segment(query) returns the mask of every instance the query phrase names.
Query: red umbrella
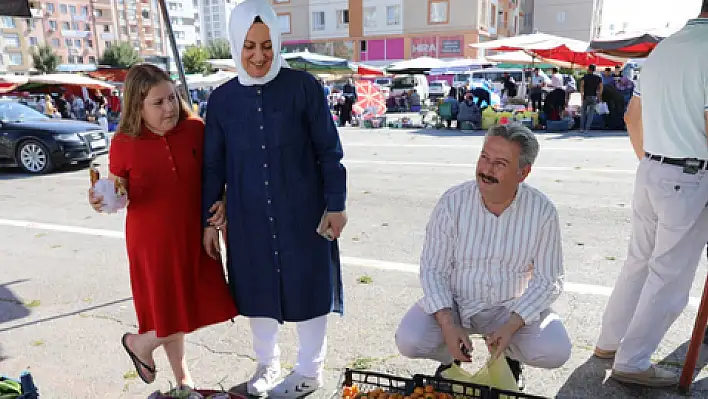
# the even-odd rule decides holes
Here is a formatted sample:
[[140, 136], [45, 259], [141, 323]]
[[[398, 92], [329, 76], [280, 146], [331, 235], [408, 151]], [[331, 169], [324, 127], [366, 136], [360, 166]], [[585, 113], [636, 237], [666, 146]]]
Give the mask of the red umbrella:
[[369, 81], [360, 81], [355, 83], [356, 88], [357, 100], [353, 107], [354, 111], [359, 115], [363, 115], [365, 111], [370, 111], [375, 116], [381, 116], [385, 114], [387, 109], [384, 94]]
[[383, 76], [385, 75], [383, 71], [379, 69], [361, 64], [360, 64], [356, 66], [356, 73], [362, 75], [366, 75]]
[[647, 57], [653, 50], [668, 34], [652, 33], [647, 32], [645, 33], [627, 34], [617, 35], [611, 38], [605, 39], [598, 39], [594, 40], [590, 43], [590, 47], [596, 51], [616, 56], [639, 58]]

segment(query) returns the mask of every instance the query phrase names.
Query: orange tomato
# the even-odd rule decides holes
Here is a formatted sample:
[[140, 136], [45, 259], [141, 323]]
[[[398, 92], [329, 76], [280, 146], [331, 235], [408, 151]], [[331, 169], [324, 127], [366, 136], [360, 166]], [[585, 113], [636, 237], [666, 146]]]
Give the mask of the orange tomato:
[[425, 393], [424, 388], [420, 387], [416, 387], [414, 390], [414, 394], [416, 394], [421, 395]]
[[430, 385], [429, 385], [425, 387], [425, 392], [428, 393], [433, 393], [434, 391], [434, 387]]

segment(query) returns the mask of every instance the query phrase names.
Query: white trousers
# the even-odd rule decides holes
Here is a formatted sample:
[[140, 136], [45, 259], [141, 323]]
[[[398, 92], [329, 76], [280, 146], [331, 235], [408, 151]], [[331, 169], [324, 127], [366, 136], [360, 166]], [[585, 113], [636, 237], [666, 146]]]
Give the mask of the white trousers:
[[[551, 369], [560, 367], [570, 359], [572, 345], [565, 328], [560, 318], [549, 310], [542, 312], [540, 321], [522, 327], [513, 337], [506, 355], [520, 362], [535, 367]], [[453, 358], [445, 344], [441, 329], [434, 316], [426, 313], [417, 303], [407, 313], [403, 318], [396, 333], [396, 343], [401, 354], [409, 358], [418, 358], [435, 360], [444, 364], [452, 364]], [[504, 324], [510, 318], [510, 311], [504, 307], [497, 307], [479, 313], [472, 317], [471, 323], [472, 328], [466, 330], [470, 334], [491, 334]], [[474, 348], [487, 354], [486, 344], [485, 348]]]
[[704, 171], [692, 175], [683, 172], [683, 168], [643, 159], [640, 163], [637, 173], [633, 201], [632, 230], [627, 257], [604, 313], [601, 332], [597, 344], [600, 349], [617, 351], [614, 364], [616, 370], [624, 372], [641, 372], [651, 367], [650, 357], [656, 350], [667, 331], [688, 303], [689, 294], [703, 248], [708, 240], [708, 212], [705, 207], [708, 202], [708, 178]]
[[[312, 378], [321, 378], [323, 370], [326, 351], [326, 340], [327, 316], [323, 315], [306, 321], [295, 323], [298, 332], [299, 346], [297, 361], [295, 371], [302, 375]], [[277, 340], [280, 325], [275, 319], [265, 318], [250, 318], [250, 324], [253, 336], [253, 347], [258, 364], [269, 365], [280, 364], [280, 351]]]

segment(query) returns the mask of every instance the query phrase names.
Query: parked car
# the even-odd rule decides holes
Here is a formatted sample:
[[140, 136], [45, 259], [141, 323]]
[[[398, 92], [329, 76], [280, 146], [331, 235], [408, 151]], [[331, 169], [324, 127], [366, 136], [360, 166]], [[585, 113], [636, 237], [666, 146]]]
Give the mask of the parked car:
[[0, 166], [18, 166], [28, 173], [35, 174], [48, 173], [64, 165], [94, 160], [97, 156], [108, 153], [108, 138], [98, 125], [79, 121], [50, 118], [25, 105], [12, 101], [0, 100]]
[[444, 80], [437, 80], [429, 83], [429, 95], [431, 99], [445, 97], [449, 94], [451, 88], [448, 82]]

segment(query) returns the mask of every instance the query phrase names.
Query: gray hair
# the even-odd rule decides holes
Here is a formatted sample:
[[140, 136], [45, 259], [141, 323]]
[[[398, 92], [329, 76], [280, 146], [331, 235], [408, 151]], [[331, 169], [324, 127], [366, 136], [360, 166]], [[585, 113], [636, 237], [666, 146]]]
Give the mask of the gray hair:
[[519, 167], [522, 168], [533, 165], [538, 155], [540, 147], [538, 142], [534, 134], [531, 130], [519, 123], [514, 123], [506, 125], [496, 125], [489, 129], [485, 137], [501, 137], [511, 142], [517, 143], [521, 146], [521, 151], [519, 159]]

